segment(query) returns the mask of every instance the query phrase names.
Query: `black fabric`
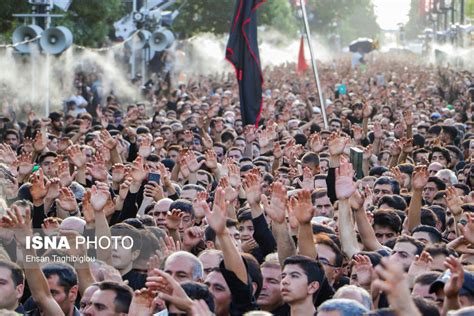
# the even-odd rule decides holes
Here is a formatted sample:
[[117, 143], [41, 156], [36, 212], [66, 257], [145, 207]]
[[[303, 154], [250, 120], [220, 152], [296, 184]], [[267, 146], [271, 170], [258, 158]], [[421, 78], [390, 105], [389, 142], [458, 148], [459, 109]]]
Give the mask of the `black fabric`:
[[[226, 282], [230, 289], [231, 293], [232, 300], [230, 308], [230, 315], [240, 316], [250, 311], [257, 310], [259, 309], [255, 299], [253, 295], [253, 291], [252, 282], [250, 275], [248, 277], [249, 282], [246, 284], [241, 281], [235, 274], [234, 272], [227, 270], [225, 266], [224, 261], [221, 261], [220, 266], [220, 270]], [[244, 262], [245, 265], [245, 259]]]
[[244, 125], [253, 124], [258, 123], [262, 106], [262, 90], [263, 78], [259, 55], [257, 36], [257, 18], [256, 9], [267, 0], [237, 0], [234, 11], [233, 19], [226, 50], [226, 59], [233, 65], [235, 69], [239, 87], [241, 116]]
[[147, 275], [143, 273], [141, 273], [133, 269], [130, 271], [122, 276], [123, 281], [128, 281], [128, 285], [134, 290], [138, 290], [144, 288], [145, 286], [146, 279]]

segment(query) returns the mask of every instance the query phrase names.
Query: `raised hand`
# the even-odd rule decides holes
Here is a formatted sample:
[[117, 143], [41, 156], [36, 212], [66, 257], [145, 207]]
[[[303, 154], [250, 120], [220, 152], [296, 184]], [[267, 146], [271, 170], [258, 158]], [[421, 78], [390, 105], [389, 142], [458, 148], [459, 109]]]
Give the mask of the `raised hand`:
[[54, 201], [59, 197], [60, 193], [60, 186], [61, 186], [59, 178], [52, 178], [49, 182], [47, 186], [47, 193], [45, 197], [45, 200]]
[[77, 168], [81, 168], [85, 166], [87, 161], [87, 158], [85, 154], [81, 150], [79, 145], [74, 145], [67, 150], [67, 156], [68, 154], [70, 160]]
[[126, 169], [124, 165], [122, 164], [115, 164], [112, 168], [112, 181], [115, 183], [120, 183], [124, 180], [126, 173]]
[[256, 129], [254, 125], [246, 125], [244, 128], [243, 135], [244, 133], [245, 140], [247, 144], [250, 144], [255, 141], [257, 136]]
[[209, 209], [205, 210], [206, 214], [206, 218], [209, 225], [215, 232], [218, 235], [224, 234], [226, 230], [227, 208], [228, 205], [225, 199], [225, 192], [223, 188], [217, 187], [215, 191], [214, 204], [211, 212]]
[[58, 170], [58, 176], [60, 180], [61, 186], [66, 187], [68, 187], [73, 181], [77, 173], [78, 172], [74, 172], [71, 176], [69, 168], [69, 163], [68, 161], [64, 161], [60, 163]]
[[79, 131], [80, 134], [82, 135], [86, 134], [89, 131], [91, 123], [89, 120], [82, 119], [84, 120], [80, 120]]
[[413, 116], [412, 111], [408, 110], [404, 110], [403, 113], [404, 120], [407, 126], [410, 126], [414, 124], [414, 120]]
[[297, 220], [300, 224], [306, 224], [310, 223], [314, 213], [314, 209], [311, 200], [311, 191], [303, 189], [298, 192], [296, 196], [291, 196], [289, 206], [289, 212], [294, 215]]
[[444, 266], [451, 271], [451, 276], [446, 282], [444, 286], [444, 293], [447, 298], [456, 298], [463, 285], [464, 279], [464, 269], [459, 260], [451, 255], [444, 261]]
[[240, 169], [238, 165], [234, 163], [227, 163], [226, 166], [228, 170], [229, 180], [230, 183], [233, 188], [237, 188], [240, 187], [241, 183]]
[[374, 273], [373, 269], [372, 264], [368, 256], [364, 255], [355, 255], [352, 261], [353, 267], [352, 274], [356, 275], [355, 279], [351, 277], [351, 283], [353, 279], [357, 286], [370, 287], [373, 277], [373, 273]]
[[297, 177], [297, 181], [301, 188], [308, 190], [314, 190], [314, 177], [311, 170], [307, 167], [306, 166], [303, 170], [303, 181], [302, 181], [298, 178]]
[[186, 164], [188, 168], [191, 173], [196, 173], [202, 165], [205, 162], [203, 161], [199, 162], [198, 163], [197, 158], [192, 150], [189, 150], [186, 156], [185, 155], [186, 163]]
[[91, 224], [95, 222], [95, 212], [92, 206], [91, 201], [91, 190], [88, 189], [84, 194], [83, 196], [82, 205], [82, 212], [84, 219], [85, 220], [87, 224]]
[[147, 280], [145, 284], [148, 289], [159, 292], [158, 296], [159, 298], [168, 302], [173, 305], [177, 308], [182, 311], [190, 311], [193, 303], [184, 290], [180, 285], [172, 276], [165, 272], [159, 269], [153, 269], [148, 275]]
[[274, 182], [272, 185], [272, 192], [271, 197], [269, 203], [266, 195], [260, 195], [264, 205], [266, 214], [275, 222], [281, 224], [285, 222], [286, 218], [286, 209], [288, 201], [287, 191], [281, 182]]
[[184, 231], [183, 240], [183, 245], [184, 249], [190, 250], [196, 246], [202, 240], [204, 236], [204, 232], [201, 228], [196, 226], [193, 226], [188, 228]]
[[149, 183], [144, 186], [144, 194], [145, 196], [153, 198], [154, 201], [156, 202], [164, 198], [165, 197], [164, 195], [163, 188], [158, 184], [154, 182], [147, 182]]
[[19, 175], [24, 176], [30, 174], [34, 166], [34, 164], [32, 161], [32, 157], [31, 153], [22, 153], [18, 158], [18, 171]]
[[58, 218], [53, 217], [49, 217], [44, 219], [42, 224], [41, 225], [43, 231], [45, 235], [50, 236], [55, 235], [60, 232], [59, 231], [60, 224], [57, 219]]
[[130, 177], [131, 178], [126, 178], [124, 182], [121, 185], [120, 183], [119, 192], [119, 196], [121, 200], [125, 200], [126, 197], [129, 191], [130, 186], [132, 182], [132, 178]]
[[418, 276], [422, 274], [431, 270], [431, 266], [433, 261], [433, 259], [428, 252], [424, 251], [419, 256], [417, 255], [415, 259], [411, 264], [409, 269], [408, 274], [413, 280]]
[[218, 184], [218, 186], [224, 189], [225, 193], [225, 197], [226, 201], [231, 202], [235, 201], [238, 197], [240, 188], [234, 189], [229, 183], [228, 177], [225, 176], [221, 178]]
[[73, 145], [72, 141], [70, 139], [66, 138], [61, 138], [58, 142], [58, 148], [57, 152], [59, 153], [63, 153], [64, 152]]
[[34, 174], [33, 174], [31, 182], [31, 187], [30, 185], [29, 190], [33, 200], [34, 205], [39, 205], [37, 204], [38, 202], [40, 206], [43, 202], [43, 198], [47, 195], [48, 190], [47, 189], [47, 184], [48, 184], [45, 180], [44, 174], [42, 169], [41, 168]]
[[165, 142], [163, 138], [162, 137], [158, 137], [154, 139], [153, 144], [154, 147], [157, 153], [164, 147]]
[[78, 209], [78, 205], [75, 197], [72, 191], [68, 188], [61, 188], [59, 197], [56, 201], [57, 205], [58, 205], [64, 210], [71, 213], [77, 210]]
[[103, 182], [107, 181], [108, 175], [107, 168], [105, 164], [105, 162], [101, 154], [97, 153], [96, 153], [91, 163], [88, 163], [86, 169], [87, 171], [95, 180]]
[[361, 127], [357, 125], [353, 125], [352, 128], [354, 140], [359, 141], [361, 140], [363, 135], [363, 131], [362, 127]]
[[346, 136], [341, 136], [337, 133], [332, 133], [329, 137], [328, 142], [328, 146], [329, 152], [331, 156], [338, 156], [342, 154], [349, 140]]
[[390, 146], [389, 149], [391, 156], [396, 156], [400, 155], [401, 151], [401, 147], [400, 140], [397, 139], [396, 138]]
[[143, 289], [134, 291], [134, 293], [130, 305], [128, 315], [144, 316], [149, 315], [153, 315], [153, 302], [155, 295], [151, 290], [144, 288]]
[[195, 214], [196, 218], [201, 218], [205, 217], [206, 211], [206, 209], [209, 210], [209, 207], [207, 201], [208, 197], [208, 193], [204, 191], [205, 192], [198, 192], [193, 202], [193, 207]]
[[245, 178], [243, 182], [243, 188], [245, 191], [246, 197], [248, 202], [252, 207], [252, 205], [256, 205], [260, 202], [261, 192], [261, 177], [256, 175], [257, 174], [248, 173], [245, 177]]
[[350, 162], [341, 162], [340, 167], [336, 171], [336, 195], [338, 199], [349, 199], [356, 189], [355, 182], [354, 184], [353, 179], [354, 171]]
[[451, 186], [446, 189], [446, 198], [445, 196], [446, 203], [448, 207], [454, 216], [458, 216], [462, 214], [462, 207], [461, 207], [463, 203], [462, 200], [457, 193], [456, 189], [455, 188]]
[[97, 182], [96, 185], [92, 186], [91, 191], [91, 204], [94, 211], [99, 212], [103, 211], [104, 208], [108, 201], [110, 197], [110, 192], [107, 184]]
[[26, 244], [26, 240], [27, 236], [32, 236], [33, 234], [31, 223], [31, 210], [28, 208], [25, 209], [25, 215], [24, 218], [19, 207], [15, 205], [12, 205], [11, 209], [7, 209], [7, 215], [2, 216], [0, 223], [0, 227], [13, 230], [16, 241], [23, 246], [27, 245]]
[[318, 153], [322, 151], [324, 147], [324, 142], [319, 133], [314, 133], [309, 137], [308, 142], [310, 150], [316, 153]]
[[422, 165], [423, 166], [416, 166], [412, 175], [412, 186], [413, 190], [423, 190], [428, 181], [429, 175], [428, 170], [427, 172], [427, 167]]
[[382, 128], [381, 123], [377, 121], [378, 122], [374, 122], [373, 128], [374, 138], [377, 139], [381, 139], [383, 135], [383, 131]]
[[38, 132], [35, 137], [33, 141], [33, 147], [36, 152], [40, 153], [46, 148], [48, 140], [46, 134], [42, 132]]
[[4, 144], [0, 144], [0, 161], [8, 165], [10, 165], [14, 163], [17, 159], [17, 156], [13, 149], [8, 145]]
[[144, 158], [147, 158], [152, 152], [152, 142], [150, 138], [149, 137], [145, 137], [141, 140], [139, 148], [138, 155]]
[[139, 183], [141, 184], [145, 179], [148, 173], [145, 169], [143, 164], [143, 160], [140, 156], [135, 159], [135, 160], [132, 165], [129, 175], [132, 178], [135, 183]]
[[178, 209], [174, 209], [170, 212], [168, 212], [166, 220], [166, 225], [169, 230], [176, 230], [178, 229], [182, 219], [182, 217], [186, 214]]
[[205, 165], [210, 169], [217, 169], [217, 156], [214, 150], [210, 149], [205, 151]]

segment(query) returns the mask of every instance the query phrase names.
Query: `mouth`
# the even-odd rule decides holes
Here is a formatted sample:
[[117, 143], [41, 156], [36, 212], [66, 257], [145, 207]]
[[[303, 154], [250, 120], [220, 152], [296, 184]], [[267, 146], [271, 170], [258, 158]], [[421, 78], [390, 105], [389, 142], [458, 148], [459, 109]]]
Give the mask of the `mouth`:
[[291, 292], [289, 290], [284, 288], [285, 289], [283, 289], [280, 291], [282, 296], [286, 294], [289, 294]]

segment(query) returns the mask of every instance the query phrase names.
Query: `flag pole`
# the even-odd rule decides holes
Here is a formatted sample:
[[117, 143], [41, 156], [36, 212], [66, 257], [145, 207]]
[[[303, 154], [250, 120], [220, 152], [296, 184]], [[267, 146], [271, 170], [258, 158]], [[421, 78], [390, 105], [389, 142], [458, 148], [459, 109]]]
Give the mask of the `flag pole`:
[[306, 11], [305, 4], [305, 0], [300, 0], [305, 30], [306, 35], [309, 49], [311, 58], [313, 73], [316, 81], [319, 94], [321, 109], [321, 111], [323, 118], [325, 130], [328, 128], [328, 123], [326, 113], [325, 104], [323, 96], [323, 92], [321, 88], [317, 66], [315, 57], [314, 57], [312, 45], [310, 31]]

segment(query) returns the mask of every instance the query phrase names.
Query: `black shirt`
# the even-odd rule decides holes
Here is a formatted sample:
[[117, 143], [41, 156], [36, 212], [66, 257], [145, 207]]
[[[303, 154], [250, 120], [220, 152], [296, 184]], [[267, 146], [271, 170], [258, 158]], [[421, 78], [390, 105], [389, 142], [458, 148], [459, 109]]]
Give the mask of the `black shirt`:
[[147, 275], [143, 273], [141, 273], [133, 269], [121, 277], [124, 281], [128, 280], [128, 285], [134, 290], [138, 290], [144, 288], [145, 286], [146, 279]]

